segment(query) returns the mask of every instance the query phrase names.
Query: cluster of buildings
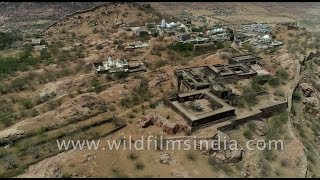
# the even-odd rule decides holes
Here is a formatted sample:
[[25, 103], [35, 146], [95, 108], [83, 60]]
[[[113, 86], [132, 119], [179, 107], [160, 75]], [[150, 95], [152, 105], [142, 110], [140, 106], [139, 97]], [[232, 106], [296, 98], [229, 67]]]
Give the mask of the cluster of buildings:
[[109, 56], [108, 60], [101, 60], [97, 62], [93, 63], [95, 69], [98, 74], [110, 74], [118, 72], [126, 72], [128, 73], [140, 71], [145, 71], [146, 69], [145, 65], [140, 61], [136, 60], [128, 61], [124, 58], [124, 59], [117, 58], [116, 60], [111, 60], [113, 59]]
[[270, 48], [282, 45], [284, 43], [282, 42], [274, 39], [270, 34], [272, 29], [270, 25], [259, 23], [255, 23], [257, 24], [251, 24], [241, 25], [235, 36], [235, 38], [234, 42], [239, 45], [241, 46], [242, 44], [247, 43], [251, 44], [255, 49], [261, 49]]
[[229, 28], [218, 27], [207, 30], [196, 26], [192, 25], [190, 20], [191, 19], [187, 18], [181, 21], [184, 22], [167, 22], [163, 19], [160, 24], [152, 23], [145, 23], [145, 26], [139, 27], [131, 27], [131, 31], [137, 36], [139, 36], [144, 33], [145, 34], [152, 35], [156, 34], [161, 35], [165, 34], [169, 36], [175, 36], [177, 40], [175, 41], [182, 43], [203, 44], [208, 43], [220, 40], [230, 40], [233, 35], [233, 31]]
[[[191, 24], [190, 19], [186, 17], [184, 20], [185, 23], [179, 22], [167, 22], [163, 19], [159, 24], [153, 23], [146, 23], [145, 26], [139, 27], [132, 27], [131, 29], [137, 37], [144, 33], [150, 35], [156, 34], [161, 35], [165, 34], [169, 36], [176, 36], [176, 42], [184, 43], [201, 44], [207, 44], [213, 43], [219, 41], [230, 41], [235, 43], [240, 46], [245, 43], [251, 44], [254, 48], [258, 49], [269, 48], [282, 45], [283, 43], [280, 41], [273, 39], [270, 33], [272, 28], [269, 25], [260, 23], [252, 24], [248, 24], [237, 27], [235, 31], [227, 27], [218, 26], [209, 28], [207, 27], [197, 27]], [[132, 46], [128, 49], [135, 49]]]
[[240, 29], [242, 29], [247, 32], [254, 32], [263, 33], [265, 34], [271, 32], [272, 28], [267, 24], [263, 23], [258, 23], [254, 24], [250, 24], [242, 25], [241, 24]]

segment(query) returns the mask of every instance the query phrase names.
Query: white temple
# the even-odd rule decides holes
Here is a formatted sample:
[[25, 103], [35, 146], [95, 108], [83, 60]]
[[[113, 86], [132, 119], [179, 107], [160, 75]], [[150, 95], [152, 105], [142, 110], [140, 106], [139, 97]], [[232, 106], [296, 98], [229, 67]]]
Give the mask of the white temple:
[[161, 24], [161, 28], [165, 28], [166, 27], [166, 23], [164, 19], [162, 19]]

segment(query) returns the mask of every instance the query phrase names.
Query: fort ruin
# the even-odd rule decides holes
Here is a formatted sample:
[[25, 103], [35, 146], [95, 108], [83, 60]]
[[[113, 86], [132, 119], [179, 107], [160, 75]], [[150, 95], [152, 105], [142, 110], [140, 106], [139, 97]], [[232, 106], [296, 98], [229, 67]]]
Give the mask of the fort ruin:
[[[261, 118], [268, 114], [269, 109], [277, 112], [287, 108], [287, 100], [262, 103], [256, 109], [249, 113], [248, 117], [239, 117], [236, 112], [237, 108], [229, 104], [229, 101], [236, 96], [231, 89], [224, 85], [228, 83], [236, 82], [241, 80], [248, 79], [261, 73], [261, 71], [265, 71], [263, 68], [264, 64], [261, 58], [253, 55], [242, 55], [229, 58], [229, 64], [210, 65], [188, 68], [178, 69], [174, 71], [176, 86], [177, 84], [177, 92], [174, 92], [164, 97], [164, 103], [174, 111], [182, 116], [193, 129], [213, 123], [226, 122], [224, 121], [236, 122], [238, 123], [244, 119], [247, 120], [253, 118]], [[258, 65], [261, 68], [257, 68]], [[276, 106], [277, 108], [272, 108]]]

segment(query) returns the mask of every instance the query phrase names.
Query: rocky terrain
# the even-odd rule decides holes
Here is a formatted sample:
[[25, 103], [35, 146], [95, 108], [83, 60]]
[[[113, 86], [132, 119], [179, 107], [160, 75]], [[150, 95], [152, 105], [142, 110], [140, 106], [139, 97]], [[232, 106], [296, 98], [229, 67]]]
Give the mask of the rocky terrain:
[[104, 2], [0, 2], [0, 31], [14, 31], [19, 30], [25, 33], [36, 33], [40, 31], [47, 26], [69, 14], [79, 11], [87, 9], [92, 8], [103, 3]]
[[[233, 24], [260, 21], [274, 24], [285, 21], [291, 21], [312, 16], [317, 17], [316, 11], [320, 6], [316, 3], [196, 3], [109, 3], [81, 12], [74, 12], [94, 7], [101, 3], [24, 3], [2, 2], [0, 6], [0, 26], [5, 30], [12, 25], [10, 30], [21, 29], [26, 32], [41, 32], [41, 37], [49, 43], [45, 51], [20, 49], [21, 52], [0, 52], [10, 57], [15, 55], [21, 59], [9, 58], [12, 62], [27, 58], [31, 63], [25, 65], [27, 69], [14, 70], [1, 78], [0, 95], [0, 144], [0, 177], [7, 177], [318, 177], [320, 173], [319, 138], [320, 98], [319, 94], [320, 62], [318, 55], [306, 60], [310, 52], [316, 52], [319, 46], [320, 35], [304, 29], [289, 30], [280, 28], [272, 34], [285, 44], [273, 52], [262, 51], [258, 53], [271, 72], [281, 78], [278, 86], [262, 85], [268, 92], [267, 99], [288, 98], [289, 108], [280, 114], [267, 119], [255, 120], [228, 131], [219, 130], [214, 126], [206, 127], [191, 134], [212, 140], [219, 137], [240, 141], [241, 150], [201, 150], [199, 143], [194, 151], [163, 151], [159, 150], [125, 151], [106, 151], [108, 139], [123, 141], [124, 135], [132, 135], [135, 142], [142, 136], [152, 135], [157, 136], [164, 135], [168, 138], [190, 138], [182, 116], [174, 112], [163, 104], [162, 97], [175, 88], [173, 70], [182, 67], [210, 64], [227, 64], [227, 57], [247, 53], [242, 49], [235, 49], [233, 45], [225, 43], [223, 48], [195, 53], [184, 54], [171, 49], [173, 39], [169, 37], [155, 37], [143, 38], [135, 36], [132, 31], [128, 31], [127, 27], [144, 25], [145, 21], [159, 23], [163, 17], [169, 21], [177, 18], [180, 11], [184, 10], [196, 15], [207, 15], [212, 21]], [[125, 57], [131, 60], [142, 60], [147, 66], [149, 71], [130, 74], [124, 77], [114, 75], [104, 76], [97, 75], [94, 71], [92, 62], [109, 57]], [[54, 140], [63, 138], [70, 139], [102, 139], [98, 151], [58, 151]], [[284, 141], [284, 151], [249, 151], [243, 148], [246, 141], [251, 140], [256, 144], [259, 140], [280, 139]], [[138, 40], [149, 43], [149, 47], [133, 51], [124, 51], [123, 44]], [[232, 85], [241, 94], [241, 87], [250, 85], [251, 81], [247, 79]]]

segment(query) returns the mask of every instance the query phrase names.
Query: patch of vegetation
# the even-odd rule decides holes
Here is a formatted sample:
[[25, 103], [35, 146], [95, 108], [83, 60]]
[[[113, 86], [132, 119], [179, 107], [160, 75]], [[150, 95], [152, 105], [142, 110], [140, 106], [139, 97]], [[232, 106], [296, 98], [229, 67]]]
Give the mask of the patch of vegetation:
[[134, 88], [133, 91], [132, 96], [123, 98], [120, 101], [120, 105], [127, 108], [135, 106], [151, 99], [152, 95], [148, 87], [148, 83], [147, 79], [141, 79], [140, 85], [139, 86]]
[[16, 57], [0, 57], [0, 73], [2, 76], [5, 75], [9, 75], [17, 71], [25, 71], [29, 70], [29, 67], [32, 66], [36, 65], [38, 62], [31, 54], [32, 48], [31, 46], [26, 46], [28, 47], [25, 47], [23, 52], [22, 52]]
[[280, 84], [279, 79], [276, 77], [274, 77], [270, 75], [256, 75], [255, 77], [254, 75], [252, 82], [253, 84], [257, 84], [264, 85], [266, 83], [270, 84], [272, 86], [276, 86]]
[[139, 162], [135, 163], [135, 168], [138, 170], [142, 170], [146, 167], [145, 166], [142, 162]]
[[26, 89], [26, 85], [28, 84], [28, 80], [27, 77], [19, 77], [11, 81], [11, 84], [9, 85], [9, 89], [18, 92]]
[[[258, 88], [253, 88], [247, 87], [244, 89], [244, 93], [243, 97], [245, 101], [246, 101], [249, 106], [251, 106], [257, 103], [257, 94], [256, 89]], [[258, 85], [254, 85], [255, 87], [259, 87]]]
[[149, 36], [148, 32], [143, 32], [145, 31], [139, 33], [139, 35], [138, 40], [144, 42], [151, 40], [150, 39], [150, 34]]
[[102, 91], [101, 83], [97, 80], [94, 80], [94, 82], [93, 80], [91, 84], [94, 89], [95, 93], [96, 91], [97, 93]]
[[273, 149], [269, 150], [270, 149], [267, 149], [265, 150], [263, 155], [265, 156], [266, 160], [271, 161], [275, 161], [277, 157], [277, 155], [275, 154]]
[[191, 30], [193, 32], [203, 32], [204, 31], [204, 27], [192, 27]]
[[213, 50], [219, 49], [221, 48], [217, 47], [217, 45], [208, 45], [204, 46], [196, 47], [195, 51], [193, 52], [193, 56], [197, 56], [209, 53], [213, 53], [215, 51]]
[[168, 62], [164, 60], [161, 60], [157, 61], [154, 65], [154, 69], [158, 69], [167, 65]]
[[186, 154], [187, 159], [191, 161], [195, 161], [197, 158], [196, 154], [192, 152], [188, 151]]
[[215, 46], [217, 49], [221, 49], [225, 47], [225, 44], [221, 41], [217, 41], [215, 44]]
[[289, 162], [288, 159], [282, 159], [280, 163], [282, 167], [288, 167], [289, 166]]
[[249, 129], [245, 129], [244, 133], [242, 134], [248, 139], [252, 139], [253, 135], [252, 131]]
[[4, 168], [7, 170], [15, 168], [18, 166], [18, 157], [14, 154], [8, 154], [3, 157], [3, 161], [2, 163]]
[[254, 51], [254, 49], [252, 45], [247, 42], [245, 43], [243, 43], [242, 46], [245, 50], [251, 53], [255, 52]]
[[118, 178], [128, 178], [128, 175], [127, 175], [123, 173], [117, 168], [112, 167], [111, 172], [112, 170], [113, 176], [113, 177]]
[[18, 40], [21, 40], [22, 39], [21, 36], [11, 33], [6, 33], [0, 32], [0, 50], [2, 50], [9, 46], [14, 42]]
[[169, 46], [169, 49], [182, 53], [185, 56], [191, 55], [190, 54], [193, 50], [193, 44], [191, 43], [181, 43], [179, 42], [173, 45]]
[[249, 124], [248, 122], [248, 127], [250, 131], [255, 131], [256, 127], [256, 124], [254, 122], [250, 122]]
[[41, 50], [40, 53], [40, 60], [44, 61], [48, 61], [52, 59], [49, 58], [53, 57], [51, 55], [46, 48], [45, 48]]
[[285, 69], [281, 68], [276, 71], [276, 75], [279, 79], [284, 80], [288, 80], [289, 74], [288, 73]]
[[245, 102], [244, 98], [240, 97], [233, 97], [230, 101], [230, 105], [237, 107], [243, 107], [241, 108], [245, 107], [245, 103], [244, 100]]
[[208, 164], [214, 168], [214, 169], [218, 169], [219, 167], [219, 163], [216, 159], [215, 157], [211, 156], [209, 156], [208, 160]]
[[134, 153], [130, 153], [128, 156], [129, 159], [132, 160], [136, 160], [139, 156], [138, 155]]
[[285, 136], [283, 136], [286, 132], [286, 123], [288, 120], [288, 115], [287, 111], [284, 111], [279, 114], [273, 117], [272, 119], [273, 120], [268, 122], [270, 128], [268, 128], [269, 130], [266, 136], [266, 139], [272, 140], [277, 139], [281, 139]]
[[101, 50], [105, 47], [101, 44], [100, 44], [96, 46], [97, 51], [98, 50]]
[[266, 161], [264, 159], [261, 163], [260, 161], [261, 172], [260, 170], [261, 177], [269, 177], [270, 175], [270, 173], [272, 169], [271, 165]]
[[278, 89], [276, 90], [275, 90], [274, 94], [275, 96], [284, 97], [285, 96], [284, 92]]
[[33, 108], [34, 105], [32, 101], [31, 100], [26, 98], [27, 99], [22, 99], [20, 102], [21, 105], [27, 109], [29, 109]]
[[115, 72], [114, 75], [117, 79], [126, 79], [124, 78], [128, 77], [128, 73], [123, 71], [118, 71], [120, 72]]
[[299, 90], [295, 89], [293, 92], [292, 97], [293, 100], [297, 102], [299, 102], [301, 99], [301, 94]]

